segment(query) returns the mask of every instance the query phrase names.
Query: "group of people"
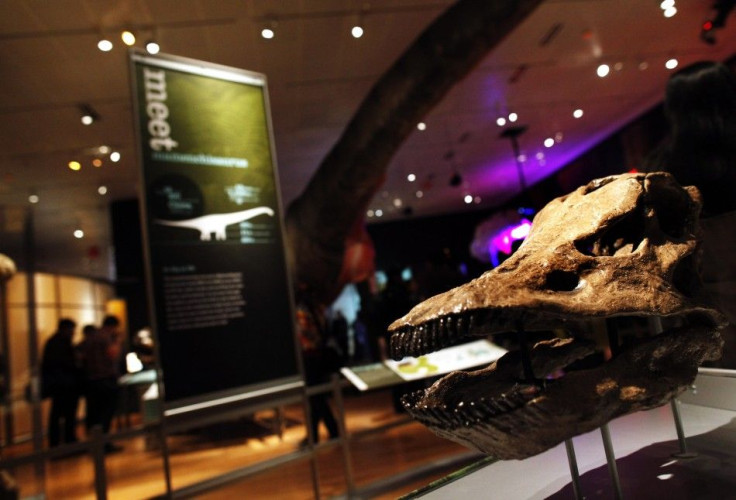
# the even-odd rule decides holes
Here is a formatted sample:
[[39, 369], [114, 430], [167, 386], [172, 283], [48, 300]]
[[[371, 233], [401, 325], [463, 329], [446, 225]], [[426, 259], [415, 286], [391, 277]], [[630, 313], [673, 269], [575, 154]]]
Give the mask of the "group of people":
[[[103, 432], [109, 432], [118, 401], [118, 379], [121, 373], [121, 353], [122, 337], [119, 330], [120, 322], [116, 316], [107, 315], [100, 326], [86, 325], [83, 329], [83, 339], [75, 345], [73, 340], [77, 325], [72, 319], [64, 318], [59, 320], [57, 330], [47, 341], [43, 350], [41, 369], [41, 391], [42, 397], [51, 399], [51, 408], [48, 421], [48, 441], [50, 447], [77, 441], [77, 413], [80, 399], [84, 397], [86, 406], [85, 425], [88, 433], [94, 426], [100, 426]], [[117, 447], [108, 442], [107, 452], [116, 451]]]

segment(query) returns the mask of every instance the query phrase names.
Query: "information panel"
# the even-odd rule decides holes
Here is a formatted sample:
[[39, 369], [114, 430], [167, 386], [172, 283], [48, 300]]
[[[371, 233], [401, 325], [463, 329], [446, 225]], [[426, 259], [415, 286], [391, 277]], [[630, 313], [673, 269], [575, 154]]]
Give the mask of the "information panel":
[[231, 401], [234, 395], [280, 387], [287, 388], [302, 383], [297, 360], [290, 284], [286, 264], [281, 207], [273, 149], [265, 77], [251, 72], [167, 55], [151, 56], [133, 51], [130, 56], [142, 174], [142, 205], [146, 255], [165, 394], [165, 408], [201, 407], [203, 402]]

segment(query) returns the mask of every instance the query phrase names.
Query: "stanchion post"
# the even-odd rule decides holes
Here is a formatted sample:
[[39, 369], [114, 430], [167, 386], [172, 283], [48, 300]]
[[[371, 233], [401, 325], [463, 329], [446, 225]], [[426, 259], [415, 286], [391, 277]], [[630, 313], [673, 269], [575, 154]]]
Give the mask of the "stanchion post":
[[339, 375], [335, 373], [331, 378], [333, 394], [337, 408], [338, 416], [338, 430], [343, 458], [343, 464], [347, 487], [348, 497], [352, 497], [355, 490], [355, 485], [350, 448], [345, 421], [345, 409]]
[[91, 440], [92, 444], [90, 448], [94, 466], [94, 477], [95, 491], [97, 500], [107, 500], [107, 488], [105, 462], [105, 438], [101, 426], [94, 426], [91, 430]]
[[315, 437], [312, 432], [312, 419], [311, 404], [308, 386], [305, 384], [302, 389], [303, 405], [305, 420], [305, 429], [307, 438], [307, 442], [310, 454], [310, 472], [312, 480], [313, 490], [315, 500], [320, 500], [319, 473], [316, 454], [315, 451]]

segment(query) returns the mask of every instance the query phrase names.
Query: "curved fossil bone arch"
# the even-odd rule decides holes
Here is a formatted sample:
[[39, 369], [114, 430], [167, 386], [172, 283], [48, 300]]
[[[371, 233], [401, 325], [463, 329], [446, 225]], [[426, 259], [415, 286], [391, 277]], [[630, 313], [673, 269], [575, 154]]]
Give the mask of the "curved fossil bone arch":
[[[506, 262], [469, 283], [424, 301], [390, 326], [393, 358], [427, 353], [466, 338], [502, 332], [564, 328], [568, 337], [539, 342], [531, 350], [530, 368], [518, 352], [509, 352], [489, 367], [478, 371], [451, 373], [428, 389], [404, 397], [406, 410], [438, 434], [502, 459], [523, 458], [542, 452], [568, 438], [595, 429], [619, 415], [663, 405], [692, 382], [702, 361], [719, 359], [723, 343], [719, 333], [726, 319], [699, 296], [698, 269], [700, 195], [695, 187], [680, 187], [668, 173], [626, 174], [599, 179], [549, 203], [535, 217], [529, 237]], [[667, 316], [674, 327], [623, 350], [601, 366], [582, 370], [567, 369], [574, 362], [594, 354], [594, 345], [579, 325], [593, 319], [619, 316]]]
[[326, 304], [332, 301], [342, 288], [339, 278], [344, 256], [344, 242], [351, 229], [363, 218], [367, 205], [383, 182], [390, 159], [426, 113], [495, 46], [539, 4], [542, 0], [460, 0], [434, 21], [378, 81], [364, 100], [338, 141], [321, 164], [303, 193], [289, 206], [286, 217], [286, 229], [297, 282], [309, 288], [314, 296]]

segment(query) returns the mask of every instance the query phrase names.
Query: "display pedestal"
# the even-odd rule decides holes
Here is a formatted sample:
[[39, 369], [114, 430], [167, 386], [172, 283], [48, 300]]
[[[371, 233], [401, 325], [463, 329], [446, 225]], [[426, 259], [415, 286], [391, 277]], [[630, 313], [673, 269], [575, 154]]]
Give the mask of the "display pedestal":
[[[624, 499], [651, 498], [666, 498], [670, 500], [701, 498], [733, 498], [736, 491], [736, 411], [732, 410], [736, 392], [725, 390], [720, 398], [722, 409], [693, 404], [701, 400], [712, 400], [718, 397], [713, 390], [728, 389], [729, 379], [720, 384], [702, 375], [695, 381], [698, 388], [695, 398], [691, 392], [682, 396], [689, 402], [678, 404], [689, 449], [698, 454], [693, 458], [683, 459], [673, 457], [680, 449], [670, 406], [666, 405], [649, 411], [631, 414], [609, 422], [609, 427]], [[575, 499], [564, 443], [541, 454], [524, 460], [498, 461], [466, 475], [462, 475], [438, 488], [417, 491], [413, 496], [430, 499], [462, 498], [545, 499]], [[613, 489], [600, 434], [598, 430], [573, 438], [582, 494], [585, 498], [613, 498]], [[704, 391], [710, 385], [716, 389]]]

